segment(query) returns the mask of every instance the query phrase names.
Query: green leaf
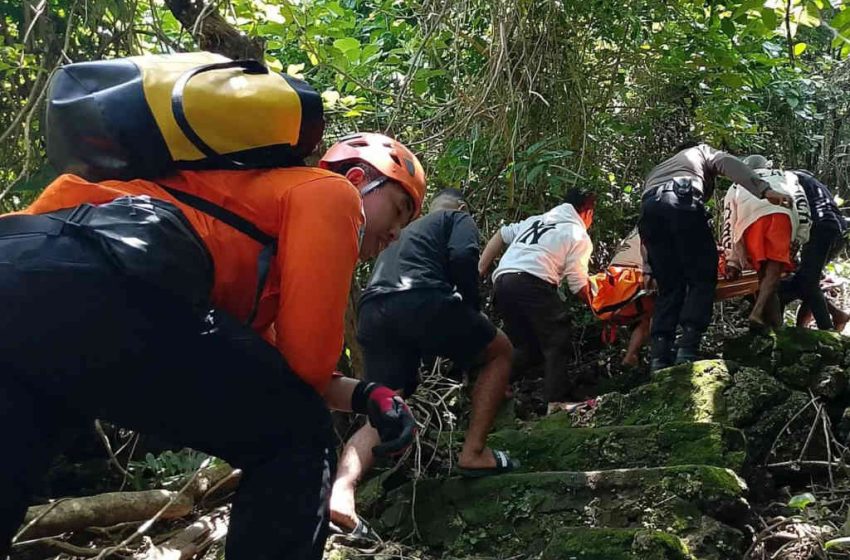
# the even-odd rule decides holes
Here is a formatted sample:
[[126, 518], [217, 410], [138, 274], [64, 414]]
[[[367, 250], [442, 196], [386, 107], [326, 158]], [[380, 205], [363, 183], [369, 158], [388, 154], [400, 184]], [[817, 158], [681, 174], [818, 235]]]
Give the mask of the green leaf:
[[807, 46], [807, 44], [803, 42], [799, 42], [801, 43], [796, 43], [793, 48], [793, 52], [795, 56], [799, 56], [806, 50]]
[[762, 7], [764, 3], [764, 0], [746, 0], [734, 11], [732, 15], [732, 19], [737, 20], [748, 13], [751, 10], [758, 9]]
[[824, 549], [829, 550], [832, 548], [842, 548], [850, 545], [850, 537], [839, 537], [841, 538], [832, 539], [828, 541], [824, 544]]
[[811, 493], [804, 493], [802, 494], [796, 495], [791, 498], [788, 503], [789, 507], [797, 509], [802, 510], [809, 506], [817, 501], [816, 497]]
[[764, 24], [767, 29], [772, 30], [776, 28], [778, 20], [776, 12], [773, 8], [768, 8], [766, 7], [761, 9], [762, 19]]
[[818, 27], [821, 23], [820, 10], [812, 3], [806, 5], [805, 9], [800, 14], [798, 20], [798, 24], [808, 27]]
[[289, 64], [285, 73], [297, 79], [303, 79], [303, 74], [301, 73], [306, 65], [302, 63], [298, 64]]
[[345, 37], [347, 38], [338, 39], [333, 42], [333, 46], [345, 53], [350, 50], [359, 50], [360, 46], [360, 42], [356, 39], [351, 37]]
[[325, 90], [321, 95], [323, 103], [326, 108], [331, 108], [335, 107], [340, 98], [339, 92], [332, 90]]
[[746, 83], [743, 77], [738, 74], [732, 73], [724, 73], [719, 76], [719, 80], [725, 85], [734, 88], [738, 88], [742, 86]]
[[731, 19], [726, 18], [721, 21], [721, 29], [725, 35], [727, 35], [730, 39], [734, 37], [736, 33], [736, 29], [734, 24]]
[[840, 31], [845, 28], [850, 26], [850, 9], [843, 9], [836, 14], [831, 20], [829, 25], [836, 30]]
[[346, 15], [345, 9], [340, 6], [338, 2], [331, 2], [326, 6], [328, 10], [338, 17], [342, 17]]

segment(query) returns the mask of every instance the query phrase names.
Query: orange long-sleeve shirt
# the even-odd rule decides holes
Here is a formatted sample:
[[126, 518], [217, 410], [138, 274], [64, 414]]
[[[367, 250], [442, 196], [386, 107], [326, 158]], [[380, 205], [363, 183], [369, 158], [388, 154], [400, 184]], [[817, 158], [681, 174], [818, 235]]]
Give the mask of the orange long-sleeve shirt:
[[[252, 327], [260, 333], [274, 332], [275, 344], [296, 373], [321, 393], [326, 389], [342, 349], [344, 315], [352, 276], [359, 252], [360, 231], [365, 222], [359, 192], [342, 176], [318, 168], [282, 168], [244, 171], [183, 171], [160, 182], [164, 185], [201, 197], [242, 217], [278, 240], [276, 260], [269, 273]], [[61, 175], [24, 212], [38, 214], [87, 203], [104, 203], [125, 195], [145, 195], [169, 201], [182, 210], [208, 248], [214, 261], [215, 277], [212, 299], [213, 305], [243, 319], [247, 318], [254, 301], [257, 282], [257, 260], [261, 247], [259, 243], [231, 227], [176, 200], [156, 183], [144, 180], [91, 183], [73, 175]]]

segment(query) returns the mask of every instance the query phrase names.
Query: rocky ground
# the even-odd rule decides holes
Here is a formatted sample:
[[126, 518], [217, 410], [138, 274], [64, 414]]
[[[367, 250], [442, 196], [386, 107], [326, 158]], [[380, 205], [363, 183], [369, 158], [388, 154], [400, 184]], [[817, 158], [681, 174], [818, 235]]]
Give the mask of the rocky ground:
[[[333, 541], [327, 546], [327, 560], [381, 559], [624, 560], [794, 560], [850, 558], [839, 539], [850, 535], [850, 481], [845, 444], [850, 434], [850, 338], [812, 330], [787, 328], [770, 337], [734, 334], [712, 337], [710, 351], [716, 358], [647, 375], [645, 368], [603, 376], [597, 408], [579, 413], [539, 417], [542, 406], [535, 379], [523, 379], [501, 413], [489, 443], [523, 462], [518, 472], [472, 481], [453, 476], [453, 459], [462, 440], [463, 412], [470, 410], [463, 386], [437, 363], [412, 402], [421, 429], [417, 444], [402, 461], [381, 465], [361, 488], [358, 506], [384, 542]], [[139, 441], [129, 439], [114, 452], [130, 472], [80, 480], [52, 476], [48, 495], [69, 495], [61, 489], [92, 487], [91, 519], [113, 518], [115, 498], [125, 505], [153, 493], [138, 511], [126, 512], [127, 521], [109, 528], [72, 514], [84, 501], [60, 501], [31, 510], [35, 524], [22, 533], [11, 559], [118, 557], [154, 560], [222, 559], [229, 499], [239, 475], [222, 463], [198, 467], [198, 458], [181, 451], [133, 464], [123, 458]], [[612, 371], [610, 355], [585, 350], [583, 368], [596, 371]], [[57, 465], [56, 472], [81, 476], [78, 462]], [[140, 493], [125, 492], [134, 487], [137, 469], [142, 469]], [[345, 436], [349, 415], [339, 424], [341, 441]], [[101, 494], [108, 489], [124, 489], [117, 495]], [[101, 457], [99, 473], [108, 463]], [[122, 438], [108, 432], [117, 444]]]
[[[850, 430], [848, 378], [850, 374], [850, 338], [818, 331], [786, 328], [773, 337], [745, 336], [728, 340], [720, 350], [721, 358], [659, 371], [646, 382], [602, 395], [593, 411], [572, 415], [563, 413], [531, 421], [515, 420], [507, 409], [490, 444], [509, 451], [524, 464], [519, 472], [475, 481], [448, 476], [426, 477], [400, 484], [398, 475], [378, 477], [364, 486], [362, 504], [367, 517], [381, 536], [413, 545], [416, 552], [393, 551], [392, 546], [365, 553], [371, 557], [522, 558], [604, 560], [725, 560], [743, 558], [826, 558], [823, 544], [844, 534], [839, 520], [847, 490], [844, 443]], [[365, 557], [352, 549], [335, 548], [332, 558]], [[813, 490], [800, 508], [800, 496], [788, 506], [792, 493]], [[829, 552], [843, 558], [840, 545]], [[452, 441], [462, 440], [462, 434], [453, 433]]]

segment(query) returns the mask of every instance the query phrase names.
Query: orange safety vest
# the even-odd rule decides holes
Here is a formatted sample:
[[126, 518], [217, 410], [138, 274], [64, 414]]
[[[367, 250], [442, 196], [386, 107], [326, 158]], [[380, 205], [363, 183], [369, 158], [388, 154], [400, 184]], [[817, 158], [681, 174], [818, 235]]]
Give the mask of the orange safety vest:
[[[145, 180], [90, 182], [73, 175], [61, 175], [23, 213], [41, 214], [86, 203], [102, 204], [124, 195], [146, 195], [173, 203], [181, 209], [207, 247], [213, 259], [215, 275], [211, 297], [213, 305], [243, 320], [247, 319], [256, 302], [256, 314], [251, 326], [262, 334], [273, 333], [274, 343], [297, 374], [321, 393], [326, 389], [342, 350], [344, 317], [351, 280], [358, 257], [360, 237], [364, 218], [359, 192], [344, 177], [322, 169], [301, 167], [248, 170], [183, 171], [157, 182]], [[246, 220], [277, 242], [277, 250], [261, 293], [257, 301], [258, 270], [256, 265], [263, 245], [231, 226], [174, 198], [163, 186], [210, 202]]]

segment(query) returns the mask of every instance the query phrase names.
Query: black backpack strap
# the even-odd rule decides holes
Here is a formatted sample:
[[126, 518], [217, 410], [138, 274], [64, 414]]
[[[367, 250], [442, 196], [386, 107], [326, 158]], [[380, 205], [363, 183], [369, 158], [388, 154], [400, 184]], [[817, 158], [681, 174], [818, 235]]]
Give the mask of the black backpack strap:
[[258, 282], [251, 311], [246, 322], [247, 326], [252, 324], [258, 311], [258, 304], [270, 272], [272, 261], [277, 252], [277, 239], [261, 230], [254, 224], [242, 217], [220, 206], [200, 197], [158, 183], [158, 185], [179, 201], [230, 226], [256, 241], [263, 246], [258, 258]]
[[240, 68], [249, 74], [268, 74], [269, 70], [260, 62], [252, 59], [244, 59], [204, 65], [190, 70], [181, 75], [173, 87], [171, 96], [173, 117], [183, 133], [195, 147], [209, 158], [230, 163], [241, 168], [241, 163], [217, 153], [214, 149], [204, 142], [190, 124], [186, 116], [184, 105], [184, 91], [189, 81], [199, 74], [210, 71], [234, 68]]

